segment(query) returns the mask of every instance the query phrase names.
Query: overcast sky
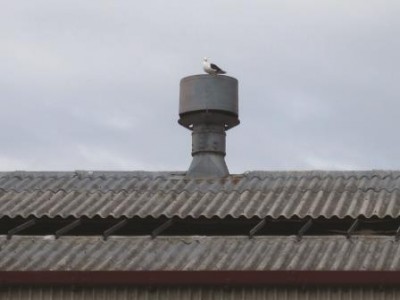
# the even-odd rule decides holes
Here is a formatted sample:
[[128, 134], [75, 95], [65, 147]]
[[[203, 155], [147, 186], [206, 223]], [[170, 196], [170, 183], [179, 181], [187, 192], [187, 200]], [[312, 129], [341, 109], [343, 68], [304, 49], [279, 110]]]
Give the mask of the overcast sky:
[[191, 161], [191, 133], [177, 124], [178, 112], [179, 81], [182, 77], [202, 73], [202, 57], [207, 56], [239, 81], [239, 101], [241, 125], [227, 132], [227, 163], [231, 173], [241, 173], [248, 170], [338, 169], [400, 169], [400, 0], [267, 1], [122, 1], [23, 0], [2, 2], [0, 13], [0, 170], [187, 170]]

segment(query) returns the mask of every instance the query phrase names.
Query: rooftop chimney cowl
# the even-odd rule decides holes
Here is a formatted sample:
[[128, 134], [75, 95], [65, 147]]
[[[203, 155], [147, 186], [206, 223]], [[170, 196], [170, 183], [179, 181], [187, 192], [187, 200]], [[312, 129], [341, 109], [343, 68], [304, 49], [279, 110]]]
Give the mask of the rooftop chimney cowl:
[[179, 124], [192, 131], [192, 153], [193, 159], [186, 176], [195, 178], [208, 177], [222, 177], [230, 175], [224, 158], [226, 154], [226, 147], [225, 143], [226, 135], [225, 131], [239, 124], [238, 113], [238, 82], [236, 78], [226, 76], [198, 75], [194, 75], [183, 78], [180, 83]]

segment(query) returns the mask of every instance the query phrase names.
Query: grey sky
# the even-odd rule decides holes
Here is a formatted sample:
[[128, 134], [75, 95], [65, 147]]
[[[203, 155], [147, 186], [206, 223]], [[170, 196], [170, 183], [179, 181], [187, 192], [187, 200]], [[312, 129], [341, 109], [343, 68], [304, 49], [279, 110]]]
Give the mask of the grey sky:
[[36, 1], [4, 1], [0, 15], [0, 170], [73, 170], [77, 169], [136, 170], [186, 170], [190, 163], [191, 133], [177, 124], [179, 83], [181, 77], [202, 73], [201, 58], [206, 55], [240, 81], [240, 125], [229, 131], [227, 139], [227, 165], [235, 173], [257, 169], [400, 169], [400, 141], [398, 134], [400, 123], [400, 38], [400, 1], [315, 1], [231, 1]]

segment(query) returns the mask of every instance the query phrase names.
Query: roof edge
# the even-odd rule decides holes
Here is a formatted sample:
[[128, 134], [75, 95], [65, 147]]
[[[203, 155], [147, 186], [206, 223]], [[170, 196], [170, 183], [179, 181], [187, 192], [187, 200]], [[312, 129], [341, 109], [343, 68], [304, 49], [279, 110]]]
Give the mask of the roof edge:
[[317, 285], [352, 285], [387, 286], [400, 284], [400, 271], [298, 271], [295, 270], [291, 271], [10, 271], [0, 271], [0, 285], [29, 285], [33, 284], [48, 285], [52, 284], [63, 285], [77, 284], [78, 285], [96, 285], [113, 284], [124, 285], [128, 284], [141, 285], [183, 285], [187, 284], [196, 285], [302, 285], [310, 286]]

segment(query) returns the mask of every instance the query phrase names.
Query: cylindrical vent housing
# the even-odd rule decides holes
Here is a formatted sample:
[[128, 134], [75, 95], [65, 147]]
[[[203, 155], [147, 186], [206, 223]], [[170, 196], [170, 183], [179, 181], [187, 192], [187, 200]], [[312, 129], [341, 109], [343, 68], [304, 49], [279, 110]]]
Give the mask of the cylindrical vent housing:
[[227, 76], [200, 75], [196, 75], [182, 78], [180, 86], [179, 124], [193, 131], [192, 134], [192, 153], [193, 159], [186, 176], [193, 177], [222, 177], [230, 175], [224, 159], [226, 152], [226, 135], [225, 131], [239, 124], [238, 113], [238, 81], [234, 78]]
[[190, 129], [197, 123], [213, 123], [224, 124], [225, 129], [231, 128], [239, 124], [238, 113], [238, 82], [235, 78], [227, 76], [197, 75], [184, 77], [180, 83], [180, 99], [179, 112], [180, 118], [179, 123], [184, 126]]

